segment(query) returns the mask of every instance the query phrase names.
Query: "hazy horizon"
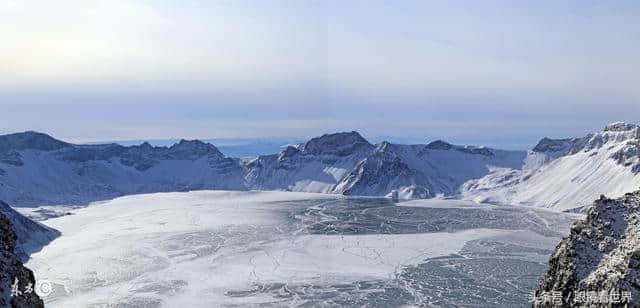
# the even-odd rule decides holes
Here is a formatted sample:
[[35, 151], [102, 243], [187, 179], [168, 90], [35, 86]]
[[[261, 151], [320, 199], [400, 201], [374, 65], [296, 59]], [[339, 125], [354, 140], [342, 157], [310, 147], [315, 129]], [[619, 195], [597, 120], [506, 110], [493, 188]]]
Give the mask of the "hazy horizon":
[[632, 1], [607, 2], [591, 1], [482, 2], [434, 1], [259, 1], [111, 1], [91, 2], [71, 0], [61, 3], [27, 0], [0, 2], [1, 34], [4, 44], [0, 51], [0, 133], [30, 130], [43, 131], [63, 140], [80, 141], [184, 138], [188, 139], [292, 137], [307, 138], [329, 132], [356, 130], [366, 136], [399, 136], [410, 139], [443, 139], [451, 142], [527, 148], [544, 136], [555, 138], [582, 136], [614, 121], [636, 122], [640, 115], [640, 77], [636, 72], [640, 70], [640, 5]]
[[[335, 131], [328, 131], [317, 135], [303, 136], [274, 136], [252, 137], [225, 137], [221, 138], [195, 137], [190, 138], [175, 136], [164, 138], [154, 138], [90, 140], [76, 140], [59, 137], [44, 131], [27, 130], [15, 132], [0, 132], [0, 135], [33, 131], [46, 134], [56, 139], [75, 144], [104, 144], [113, 143], [125, 146], [139, 145], [146, 142], [154, 146], [170, 146], [184, 140], [198, 140], [210, 143], [214, 145], [227, 155], [232, 156], [242, 153], [254, 153], [259, 155], [275, 153], [284, 149], [287, 145], [303, 143], [312, 138], [319, 137], [325, 134], [329, 134], [354, 131], [355, 130]], [[355, 131], [371, 143], [376, 144], [384, 141], [399, 144], [427, 144], [436, 140], [440, 140], [458, 145], [481, 146], [506, 150], [530, 150], [542, 139], [551, 136], [540, 136], [527, 139], [489, 139], [477, 140], [460, 138], [448, 139], [441, 136], [427, 136], [420, 138], [392, 136], [369, 136], [361, 132]], [[594, 133], [602, 130], [605, 126], [591, 131], [587, 131], [580, 135], [569, 136], [551, 137], [557, 139], [585, 137], [588, 133]], [[606, 124], [610, 124], [617, 121], [611, 121]], [[250, 155], [238, 155], [242, 156], [252, 156]], [[231, 153], [224, 152], [231, 151]]]

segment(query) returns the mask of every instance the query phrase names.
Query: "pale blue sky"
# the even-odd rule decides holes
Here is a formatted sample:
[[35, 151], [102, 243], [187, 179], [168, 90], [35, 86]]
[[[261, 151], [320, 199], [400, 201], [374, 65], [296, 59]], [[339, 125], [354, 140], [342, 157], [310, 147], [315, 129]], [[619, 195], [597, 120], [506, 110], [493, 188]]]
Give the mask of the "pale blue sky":
[[126, 139], [265, 137], [306, 137], [334, 131], [357, 130], [368, 136], [395, 136], [409, 138], [440, 138], [454, 141], [513, 147], [529, 145], [542, 136], [558, 137], [580, 135], [601, 128], [605, 123], [620, 120], [639, 123], [640, 109], [640, 6], [634, 1], [256, 1], [227, 0], [213, 1], [172, 1], [0, 0], [0, 133], [35, 129], [75, 142]]

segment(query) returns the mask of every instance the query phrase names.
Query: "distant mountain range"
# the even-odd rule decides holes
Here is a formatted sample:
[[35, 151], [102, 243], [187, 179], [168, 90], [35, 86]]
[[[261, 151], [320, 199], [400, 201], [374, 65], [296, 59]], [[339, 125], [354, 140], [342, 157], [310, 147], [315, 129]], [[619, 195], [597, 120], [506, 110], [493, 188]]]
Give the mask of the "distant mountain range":
[[544, 138], [530, 151], [511, 151], [480, 147], [455, 145], [439, 140], [426, 144], [409, 145], [384, 142], [372, 144], [356, 132], [327, 134], [296, 145], [292, 145], [275, 154], [248, 158], [228, 158], [214, 145], [196, 140], [183, 140], [171, 146], [153, 146], [149, 143], [127, 146], [116, 144], [77, 145], [61, 141], [42, 133], [26, 132], [0, 136], [0, 199], [17, 206], [80, 204], [129, 194], [210, 189], [243, 190], [282, 190], [372, 196], [387, 196], [395, 190], [402, 199], [445, 197], [496, 203], [522, 204], [564, 210], [587, 205], [601, 194], [619, 196], [640, 187], [640, 136], [638, 126], [624, 123], [612, 123], [603, 130], [581, 138], [561, 139]]
[[[226, 156], [235, 157], [253, 157], [261, 155], [276, 153], [282, 151], [287, 145], [303, 143], [306, 140], [302, 138], [217, 138], [215, 139], [202, 139], [203, 142], [215, 144], [217, 149]], [[146, 142], [154, 146], [170, 146], [180, 141], [180, 139], [154, 139], [150, 140], [117, 140], [106, 142], [93, 142], [87, 144], [96, 144], [113, 143], [125, 146], [139, 145]]]
[[[216, 148], [226, 156], [242, 158], [245, 157], [256, 157], [262, 155], [277, 153], [285, 149], [288, 145], [292, 145], [304, 143], [307, 139], [303, 138], [271, 137], [264, 137], [262, 138], [224, 138], [202, 139], [203, 142], [215, 144]], [[92, 142], [86, 144], [95, 144], [114, 143], [125, 146], [139, 145], [146, 142], [154, 146], [170, 146], [180, 141], [180, 139], [152, 139], [148, 140], [117, 140], [106, 142]], [[387, 141], [402, 144], [410, 144], [423, 143], [423, 139], [388, 136], [375, 136], [370, 138], [370, 142], [378, 142]]]

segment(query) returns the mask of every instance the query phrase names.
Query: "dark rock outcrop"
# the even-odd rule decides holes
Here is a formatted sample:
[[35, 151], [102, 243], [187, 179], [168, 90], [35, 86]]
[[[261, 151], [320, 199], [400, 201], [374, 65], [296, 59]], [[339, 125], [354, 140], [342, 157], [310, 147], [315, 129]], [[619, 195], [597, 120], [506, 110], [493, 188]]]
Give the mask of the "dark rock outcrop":
[[425, 150], [438, 150], [447, 151], [452, 149], [469, 154], [489, 156], [493, 156], [495, 154], [489, 149], [484, 147], [466, 146], [461, 146], [453, 145], [447, 142], [440, 140], [435, 141], [431, 142], [424, 147]]
[[436, 140], [436, 141], [431, 142], [425, 146], [425, 149], [434, 150], [450, 150], [453, 146], [453, 145], [444, 141], [440, 140]]
[[373, 149], [373, 145], [372, 145], [358, 133], [354, 131], [350, 132], [345, 132], [330, 134], [326, 134], [322, 136], [311, 139], [302, 146], [302, 152], [306, 154], [311, 154], [315, 155], [328, 154], [340, 156], [345, 156], [350, 155], [359, 150], [369, 150]]
[[31, 150], [52, 151], [71, 146], [71, 144], [58, 140], [48, 135], [42, 133], [31, 131], [26, 131], [28, 132], [17, 133], [0, 136], [0, 152], [27, 150]]
[[220, 161], [226, 157], [212, 144], [203, 142], [198, 140], [183, 140], [169, 147], [154, 147], [146, 142], [140, 145], [128, 146], [128, 147], [116, 144], [80, 145], [73, 145], [62, 151], [56, 154], [64, 161], [76, 163], [84, 163], [92, 161], [108, 161], [113, 158], [119, 158], [123, 165], [135, 167], [139, 171], [144, 171], [157, 164], [159, 160], [194, 160], [204, 157], [209, 157]]
[[563, 152], [565, 155], [576, 142], [577, 142], [577, 138], [571, 139], [552, 139], [545, 137], [539, 141], [537, 145], [531, 150], [534, 152]]
[[550, 260], [549, 269], [540, 282], [533, 307], [640, 307], [640, 190], [615, 200], [602, 196], [589, 210], [585, 219], [574, 224], [569, 235], [560, 242]]
[[24, 261], [28, 260], [29, 255], [38, 251], [59, 236], [60, 236], [60, 232], [37, 222], [19, 213], [6, 203], [0, 200], [0, 215], [2, 215], [11, 222], [13, 231], [16, 235], [17, 239], [15, 253]]
[[[24, 267], [16, 251], [17, 237], [9, 220], [4, 214], [0, 213], [0, 307], [12, 307], [16, 308], [39, 307], [44, 307], [44, 303], [38, 296], [35, 291], [36, 287], [36, 282], [32, 271]], [[17, 295], [11, 293], [14, 286], [21, 294]]]

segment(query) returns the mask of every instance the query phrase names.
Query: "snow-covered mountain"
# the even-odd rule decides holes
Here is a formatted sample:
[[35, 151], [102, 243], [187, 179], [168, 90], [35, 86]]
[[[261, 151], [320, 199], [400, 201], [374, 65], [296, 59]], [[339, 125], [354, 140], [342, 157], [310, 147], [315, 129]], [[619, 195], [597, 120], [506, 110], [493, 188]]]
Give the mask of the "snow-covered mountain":
[[461, 189], [461, 198], [500, 203], [521, 204], [552, 208], [562, 210], [585, 206], [602, 194], [618, 197], [640, 187], [640, 136], [638, 126], [620, 122], [607, 125], [603, 131], [587, 135], [583, 138], [563, 139], [556, 140], [545, 138], [527, 154], [523, 168], [498, 170], [484, 177], [466, 182]]
[[277, 154], [261, 156], [244, 162], [245, 176], [248, 187], [264, 190], [283, 190], [330, 193], [335, 191], [335, 187], [354, 167], [357, 163], [371, 153], [374, 146], [356, 132], [347, 132], [343, 133], [329, 134], [314, 138], [303, 144], [296, 146], [289, 146], [283, 151]]
[[115, 144], [93, 145], [76, 145], [62, 142], [44, 134], [33, 132], [22, 133], [0, 136], [0, 198], [14, 205], [24, 206], [50, 204], [77, 204], [106, 199], [128, 194], [165, 191], [176, 191], [196, 189], [227, 189], [236, 190], [245, 189], [242, 173], [242, 169], [236, 160], [224, 157], [213, 145], [197, 141], [182, 141], [170, 147], [153, 147], [147, 143], [136, 146], [125, 147]]
[[498, 150], [481, 147], [457, 146], [441, 141], [437, 141], [424, 145], [398, 145], [385, 142], [378, 144], [374, 150], [363, 160], [359, 162], [343, 181], [337, 185], [337, 192], [356, 195], [379, 195], [386, 194], [397, 189], [401, 199], [417, 199], [434, 197], [440, 195], [448, 196], [455, 195], [460, 185], [471, 179], [483, 177], [495, 168], [520, 168], [524, 157], [524, 152]]
[[128, 194], [207, 189], [245, 190], [249, 189], [331, 193], [350, 195], [384, 196], [396, 191], [401, 199], [417, 199], [443, 196], [486, 202], [531, 205], [564, 210], [586, 205], [600, 194], [619, 196], [640, 186], [640, 135], [637, 125], [615, 122], [601, 131], [582, 138], [564, 139], [543, 139], [530, 151], [509, 151], [480, 147], [454, 145], [439, 140], [427, 144], [403, 145], [386, 142], [372, 144], [355, 131], [323, 135], [275, 154], [243, 159], [225, 157], [215, 146], [199, 141], [182, 141], [170, 147], [156, 147], [145, 143], [133, 146], [123, 146], [115, 144], [93, 145], [76, 145], [60, 141], [41, 133], [29, 132], [0, 136], [0, 198], [19, 206], [51, 204], [79, 204]]
[[282, 189], [294, 191], [333, 193], [349, 195], [384, 196], [397, 189], [403, 199], [413, 199], [430, 198], [439, 195], [453, 195], [464, 182], [487, 175], [493, 168], [521, 168], [526, 152], [497, 150], [481, 147], [469, 147], [455, 146], [439, 140], [426, 145], [401, 145], [384, 142], [375, 145], [371, 144], [356, 132], [323, 135], [297, 147], [290, 147], [278, 154], [263, 156], [247, 161], [245, 165], [247, 186], [256, 189]]

